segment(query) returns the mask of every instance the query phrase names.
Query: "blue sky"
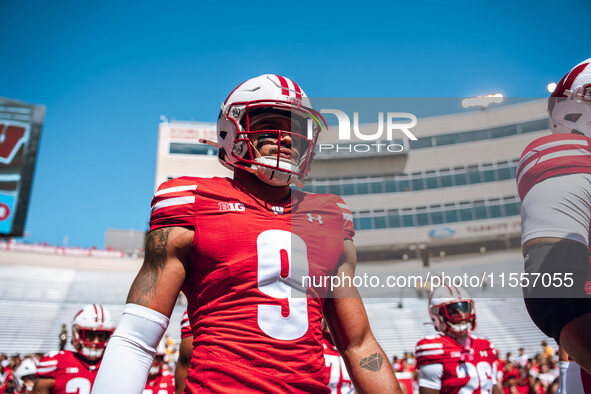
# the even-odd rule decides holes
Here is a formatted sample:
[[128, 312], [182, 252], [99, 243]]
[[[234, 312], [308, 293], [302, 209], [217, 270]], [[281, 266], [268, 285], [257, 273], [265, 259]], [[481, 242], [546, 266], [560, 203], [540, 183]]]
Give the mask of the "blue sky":
[[587, 24], [575, 21], [575, 15], [591, 15], [591, 1], [569, 1], [558, 4], [548, 1], [505, 1], [339, 2], [187, 1], [100, 2], [70, 1], [57, 2], [0, 0], [0, 96], [46, 105], [47, 109], [26, 226], [27, 240], [60, 245], [66, 235], [70, 246], [103, 247], [106, 228], [146, 230], [154, 182], [158, 123], [160, 114], [179, 120], [215, 121], [221, 100], [240, 82], [263, 73], [278, 73], [296, 80], [311, 97], [460, 97], [499, 92], [512, 97], [547, 97], [546, 84], [557, 80], [575, 64], [591, 56]]

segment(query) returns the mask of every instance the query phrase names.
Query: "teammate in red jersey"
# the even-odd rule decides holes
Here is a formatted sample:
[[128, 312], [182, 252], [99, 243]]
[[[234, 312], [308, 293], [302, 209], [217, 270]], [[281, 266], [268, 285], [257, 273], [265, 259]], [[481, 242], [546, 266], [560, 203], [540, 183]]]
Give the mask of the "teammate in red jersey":
[[421, 394], [450, 393], [500, 393], [496, 379], [496, 365], [497, 353], [494, 347], [488, 340], [476, 337], [471, 333], [476, 326], [476, 316], [473, 301], [464, 289], [453, 286], [451, 287], [444, 286], [435, 289], [429, 298], [429, 315], [438, 334], [428, 336], [420, 340], [417, 344], [415, 353], [420, 374], [419, 385]]
[[188, 371], [190, 366], [191, 356], [193, 349], [193, 337], [187, 312], [185, 311], [183, 314], [181, 321], [181, 342], [179, 348], [179, 354], [175, 369], [175, 393], [179, 394], [183, 392], [186, 386], [186, 380], [188, 376]]
[[154, 360], [150, 369], [143, 393], [144, 394], [173, 394], [175, 391], [174, 375], [169, 371], [163, 368], [165, 362], [166, 350], [165, 344], [161, 341], [157, 349]]
[[553, 337], [582, 368], [591, 373], [591, 338], [588, 334], [588, 328], [591, 324], [591, 301], [584, 290], [589, 271], [589, 240], [591, 216], [591, 58], [576, 66], [563, 77], [550, 97], [548, 104], [550, 127], [553, 134], [539, 138], [526, 147], [520, 160], [517, 171], [517, 184], [522, 203], [521, 209], [522, 229], [522, 249], [525, 259], [525, 272], [552, 279], [552, 286], [548, 286], [549, 281], [538, 281], [538, 284], [524, 289], [525, 304], [534, 323], [547, 335]]
[[[305, 277], [338, 275], [352, 278], [356, 263], [351, 212], [340, 197], [327, 194], [310, 195], [290, 188], [291, 183], [301, 185], [311, 165], [319, 132], [326, 125], [321, 115], [312, 109], [305, 93], [296, 83], [284, 77], [268, 74], [247, 81], [237, 87], [223, 103], [218, 120], [218, 142], [208, 142], [219, 148], [219, 158], [222, 164], [234, 171], [234, 178], [180, 178], [163, 183], [154, 196], [144, 264], [131, 288], [121, 323], [110, 343], [94, 389], [94, 394], [109, 394], [115, 390], [138, 394], [137, 384], [146, 375], [156, 346], [166, 327], [180, 289], [187, 295], [194, 349], [185, 392], [231, 392], [304, 393], [329, 391], [324, 383], [325, 369], [320, 322], [324, 314], [356, 387], [365, 392], [401, 392], [394, 372], [371, 331], [363, 305], [356, 289], [344, 286], [331, 290], [310, 286]], [[126, 379], [123, 389], [119, 382]]]
[[325, 382], [331, 391], [331, 394], [354, 394], [355, 392], [352, 382], [347, 371], [345, 363], [337, 349], [329, 329], [324, 320], [322, 320], [322, 332], [323, 334], [322, 343], [324, 350], [324, 357], [327, 371], [326, 372]]
[[33, 389], [33, 393], [54, 394], [63, 394], [68, 393], [89, 394], [99, 368], [107, 342], [115, 328], [109, 312], [102, 305], [93, 304], [83, 307], [75, 316], [72, 323], [72, 343], [77, 351], [73, 352], [66, 350], [48, 354], [41, 359], [37, 368], [35, 385]]

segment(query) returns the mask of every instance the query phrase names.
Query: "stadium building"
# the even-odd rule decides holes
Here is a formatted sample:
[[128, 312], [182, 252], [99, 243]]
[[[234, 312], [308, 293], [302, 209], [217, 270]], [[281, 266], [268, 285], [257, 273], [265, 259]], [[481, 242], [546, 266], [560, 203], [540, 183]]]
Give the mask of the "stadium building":
[[[332, 193], [342, 196], [351, 208], [357, 233], [355, 240], [359, 261], [421, 258], [427, 266], [429, 257], [519, 247], [520, 232], [519, 203], [515, 180], [517, 164], [522, 151], [533, 139], [549, 133], [545, 100], [535, 100], [489, 109], [422, 118], [411, 131], [418, 139], [394, 141], [399, 149], [385, 149], [389, 141], [380, 141], [382, 148], [355, 137], [347, 145], [339, 141], [336, 126], [329, 126], [329, 130], [321, 135], [313, 168], [303, 190], [314, 193]], [[163, 181], [182, 175], [203, 176], [231, 176], [230, 172], [218, 163], [216, 149], [198, 142], [199, 138], [216, 139], [215, 123], [161, 122], [159, 129], [156, 187]], [[365, 124], [365, 128], [375, 130], [379, 125]]]

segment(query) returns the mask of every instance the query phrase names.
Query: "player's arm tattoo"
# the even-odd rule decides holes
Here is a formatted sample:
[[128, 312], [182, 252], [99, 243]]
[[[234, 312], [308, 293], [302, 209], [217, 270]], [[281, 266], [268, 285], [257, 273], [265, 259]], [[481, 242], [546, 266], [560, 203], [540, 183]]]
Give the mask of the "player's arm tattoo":
[[146, 238], [145, 257], [144, 262], [132, 285], [127, 299], [127, 303], [133, 303], [141, 305], [148, 300], [154, 295], [154, 291], [167, 260], [167, 253], [168, 239], [171, 228], [164, 227], [150, 232]]
[[360, 366], [363, 368], [373, 372], [377, 372], [377, 371], [381, 370], [383, 363], [383, 358], [382, 354], [378, 353], [377, 353], [372, 354], [372, 355], [362, 359], [360, 362]]

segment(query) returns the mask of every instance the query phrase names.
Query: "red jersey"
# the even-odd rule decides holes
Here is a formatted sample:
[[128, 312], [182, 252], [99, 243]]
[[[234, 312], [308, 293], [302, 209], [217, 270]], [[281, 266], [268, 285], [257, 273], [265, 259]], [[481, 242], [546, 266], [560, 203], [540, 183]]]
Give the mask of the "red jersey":
[[525, 197], [528, 191], [536, 184], [548, 178], [556, 176], [578, 173], [591, 173], [591, 138], [586, 137], [575, 134], [553, 134], [547, 136], [541, 137], [535, 140], [526, 147], [519, 162], [517, 170], [517, 184], [519, 195], [522, 201]]
[[187, 337], [192, 335], [190, 323], [188, 317], [187, 311], [185, 311], [182, 316], [181, 323], [181, 339], [183, 339]]
[[355, 391], [344, 362], [335, 346], [334, 345], [331, 340], [323, 336], [322, 343], [324, 350], [324, 355], [326, 367], [326, 372], [325, 383], [330, 389], [332, 394], [353, 394]]
[[160, 186], [153, 199], [150, 230], [172, 226], [188, 227], [195, 230], [186, 278], [182, 289], [188, 300], [188, 316], [190, 321], [194, 347], [186, 392], [328, 392], [323, 382], [325, 371], [320, 325], [323, 301], [327, 293], [326, 287], [314, 287], [309, 277], [329, 277], [335, 273], [343, 248], [343, 240], [354, 236], [351, 212], [340, 197], [324, 194], [309, 194], [293, 190], [290, 199], [280, 204], [270, 204], [253, 196], [239, 182], [226, 178], [197, 178], [183, 177], [166, 182]]
[[100, 364], [100, 362], [96, 364], [88, 364], [80, 357], [76, 353], [66, 350], [58, 352], [50, 353], [42, 358], [39, 363], [36, 373], [36, 378], [46, 378], [55, 379], [51, 393], [56, 394], [76, 393], [79, 394], [90, 394], [92, 386], [95, 380]]
[[[497, 352], [488, 340], [472, 336], [472, 343], [470, 349], [470, 354], [466, 357], [466, 361], [461, 361], [464, 346], [451, 337], [442, 334], [425, 337], [418, 342], [416, 348], [417, 367], [434, 364], [441, 364], [442, 370], [440, 377], [440, 389], [441, 394], [450, 393], [492, 393], [493, 386], [496, 382], [496, 372], [495, 361], [497, 357]], [[421, 371], [421, 380], [423, 376]]]
[[174, 394], [175, 391], [174, 376], [171, 372], [167, 371], [162, 371], [161, 373], [152, 379], [148, 378], [147, 382], [142, 394]]

